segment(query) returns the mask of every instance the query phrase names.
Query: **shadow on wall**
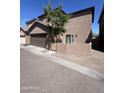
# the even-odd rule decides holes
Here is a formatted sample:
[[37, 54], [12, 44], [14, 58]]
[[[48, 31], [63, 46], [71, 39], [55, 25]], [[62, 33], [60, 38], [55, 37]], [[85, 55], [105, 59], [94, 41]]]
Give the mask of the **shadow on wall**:
[[92, 41], [92, 49], [99, 51], [104, 52], [104, 50], [105, 49], [101, 48], [101, 41], [99, 37], [95, 37], [97, 38], [93, 38]]
[[85, 42], [85, 43], [89, 43], [92, 42], [92, 31], [91, 31], [88, 36], [88, 37]]

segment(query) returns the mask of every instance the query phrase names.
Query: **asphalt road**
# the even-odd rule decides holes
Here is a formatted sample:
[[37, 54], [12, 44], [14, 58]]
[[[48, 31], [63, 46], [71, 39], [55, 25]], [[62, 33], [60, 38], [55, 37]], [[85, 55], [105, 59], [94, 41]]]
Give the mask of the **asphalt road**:
[[21, 49], [20, 50], [20, 70], [20, 93], [104, 93], [104, 86], [103, 81], [100, 81], [85, 75], [73, 70], [56, 63], [50, 61], [44, 58], [33, 54], [25, 50]]

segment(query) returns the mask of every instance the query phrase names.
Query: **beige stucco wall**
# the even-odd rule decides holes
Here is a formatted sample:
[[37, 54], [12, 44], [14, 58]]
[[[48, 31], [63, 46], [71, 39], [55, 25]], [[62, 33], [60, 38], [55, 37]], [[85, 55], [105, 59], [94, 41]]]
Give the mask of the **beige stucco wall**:
[[[71, 18], [67, 24], [66, 24], [65, 28], [67, 29], [66, 33], [62, 36], [61, 35], [62, 43], [58, 44], [57, 45], [57, 52], [69, 55], [81, 56], [86, 55], [84, 56], [89, 55], [90, 55], [90, 53], [91, 45], [86, 43], [86, 41], [90, 33], [92, 28], [91, 29], [92, 25], [92, 14], [90, 11], [85, 14], [83, 13], [81, 14], [77, 14], [76, 17]], [[66, 44], [66, 35], [68, 35], [69, 34], [73, 34], [74, 36], [74, 42], [71, 44]]]
[[57, 46], [57, 52], [61, 53], [66, 54], [67, 52], [66, 44], [58, 43]]
[[26, 35], [25, 37], [25, 41], [28, 46], [30, 43], [30, 35]]
[[23, 45], [26, 43], [25, 37], [20, 37], [20, 44]]
[[31, 34], [38, 33], [36, 34], [41, 33], [46, 33], [44, 30], [36, 26], [31, 32], [30, 34]]
[[24, 37], [20, 37], [20, 44], [26, 45], [25, 44], [29, 45], [30, 43], [30, 35], [25, 35]]
[[56, 50], [56, 43], [52, 43], [52, 49], [53, 51]]
[[79, 17], [77, 17], [71, 18], [68, 22], [65, 27], [66, 29], [66, 33], [62, 36], [61, 36], [63, 43], [65, 43], [65, 39], [67, 34], [73, 34], [74, 36], [74, 43], [85, 43], [86, 39], [87, 39], [89, 34], [90, 34], [92, 27], [91, 29], [92, 25], [92, 13], [90, 12], [87, 14], [82, 14], [84, 13], [80, 14], [82, 13], [76, 15]]
[[[60, 53], [68, 55], [71, 55], [80, 56], [78, 57], [82, 56], [86, 56], [90, 55], [90, 53], [91, 45], [89, 44], [69, 44], [57, 43], [57, 52]], [[52, 44], [52, 50], [56, 50], [56, 44], [54, 44], [56, 43]]]
[[69, 44], [66, 46], [67, 48], [66, 54], [70, 55], [81, 56], [85, 56], [83, 55], [87, 56], [90, 55], [90, 48], [91, 48], [90, 44]]
[[20, 44], [23, 45], [26, 43], [25, 38], [25, 34], [21, 29], [20, 34]]
[[20, 36], [25, 36], [25, 34], [21, 29], [20, 34]]

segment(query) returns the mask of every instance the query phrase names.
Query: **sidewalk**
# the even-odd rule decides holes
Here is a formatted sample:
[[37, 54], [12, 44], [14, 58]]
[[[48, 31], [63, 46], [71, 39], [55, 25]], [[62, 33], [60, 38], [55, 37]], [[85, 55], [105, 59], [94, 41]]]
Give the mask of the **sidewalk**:
[[[66, 60], [65, 60], [60, 57], [63, 57], [59, 54], [53, 51], [50, 51], [43, 48], [30, 45], [26, 46], [22, 46], [20, 47], [39, 56], [41, 56], [49, 60], [51, 60], [51, 61], [64, 66], [79, 72], [83, 74], [85, 74], [96, 79], [100, 80], [104, 80], [104, 75], [101, 73], [100, 73], [97, 71], [89, 67], [92, 67], [93, 66], [86, 66], [83, 64], [78, 64], [74, 63], [77, 62], [73, 60], [73, 63], [72, 60], [67, 60], [67, 57], [64, 56]], [[71, 57], [71, 58], [76, 59], [75, 57]], [[85, 63], [86, 65], [86, 62]]]

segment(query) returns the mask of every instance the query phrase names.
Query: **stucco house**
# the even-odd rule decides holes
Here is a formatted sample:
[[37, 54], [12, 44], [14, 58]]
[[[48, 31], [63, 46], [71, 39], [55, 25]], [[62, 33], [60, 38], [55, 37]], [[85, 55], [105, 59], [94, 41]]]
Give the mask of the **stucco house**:
[[[62, 35], [60, 36], [61, 42], [57, 43], [57, 48], [56, 45], [53, 43], [52, 45], [52, 49], [54, 50], [58, 50], [56, 51], [64, 54], [80, 56], [84, 55], [88, 55], [90, 51], [91, 47], [90, 43], [92, 38], [92, 33], [91, 35], [92, 27], [92, 23], [94, 19], [94, 7], [92, 7], [85, 9], [81, 10], [71, 13], [68, 14], [72, 16], [71, 17], [66, 25], [65, 24], [66, 32]], [[40, 16], [39, 16], [36, 18], [27, 22], [26, 22], [28, 29], [28, 35], [30, 38], [30, 44], [35, 45], [41, 47], [45, 47], [46, 41], [47, 32], [49, 31], [46, 25], [47, 25], [47, 19], [46, 21], [45, 16], [44, 14]]]
[[26, 29], [21, 27], [20, 28], [20, 44], [23, 45], [29, 45], [30, 43], [30, 35], [28, 34], [27, 27]]

